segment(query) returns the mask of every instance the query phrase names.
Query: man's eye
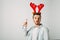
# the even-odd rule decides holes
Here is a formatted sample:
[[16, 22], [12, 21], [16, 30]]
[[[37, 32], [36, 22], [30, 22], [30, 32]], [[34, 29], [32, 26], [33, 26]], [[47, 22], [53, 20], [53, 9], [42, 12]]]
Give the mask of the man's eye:
[[36, 17], [35, 18], [36, 20]]
[[38, 17], [38, 19], [39, 19], [39, 18]]

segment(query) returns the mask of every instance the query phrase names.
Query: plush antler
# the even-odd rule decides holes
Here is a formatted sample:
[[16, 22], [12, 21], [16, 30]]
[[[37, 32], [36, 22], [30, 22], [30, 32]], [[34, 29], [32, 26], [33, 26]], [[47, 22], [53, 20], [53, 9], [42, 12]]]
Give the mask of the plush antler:
[[35, 13], [36, 11], [36, 5], [35, 4], [31, 2], [30, 5], [34, 11]]
[[39, 14], [41, 10], [44, 6], [44, 4], [35, 5], [35, 4], [31, 2], [30, 5], [34, 11], [35, 14], [36, 12], [36, 7], [38, 7], [38, 12]]
[[44, 4], [39, 4], [38, 7], [38, 12], [39, 14], [41, 10], [44, 6]]

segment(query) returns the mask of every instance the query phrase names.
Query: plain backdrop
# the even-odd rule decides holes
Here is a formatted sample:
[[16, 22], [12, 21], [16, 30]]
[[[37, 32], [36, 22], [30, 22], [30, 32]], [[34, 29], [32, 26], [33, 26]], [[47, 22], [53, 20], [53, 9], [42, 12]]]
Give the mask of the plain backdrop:
[[32, 13], [33, 11], [30, 6], [29, 3], [32, 2], [36, 4], [44, 3], [43, 4], [45, 5], [43, 9], [41, 11], [42, 15], [42, 19], [41, 23], [46, 27], [48, 27], [49, 31], [49, 37], [51, 40], [60, 39], [60, 0], [0, 0], [0, 40], [25, 40], [25, 34], [24, 36], [25, 33], [21, 30], [21, 26], [25, 20], [25, 19], [29, 19], [27, 20], [28, 22], [28, 26], [32, 26], [34, 23], [33, 24]]

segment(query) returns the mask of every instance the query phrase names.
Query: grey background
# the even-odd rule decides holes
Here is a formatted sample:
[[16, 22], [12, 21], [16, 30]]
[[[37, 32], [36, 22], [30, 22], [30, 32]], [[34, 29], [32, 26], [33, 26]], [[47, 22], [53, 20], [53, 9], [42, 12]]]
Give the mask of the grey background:
[[32, 26], [33, 22], [32, 17], [32, 11], [34, 11], [30, 8], [29, 4], [30, 2], [34, 2], [35, 4], [44, 3], [45, 5], [45, 7], [41, 10], [42, 14], [42, 19], [41, 23], [43, 23], [43, 25], [49, 28], [49, 35], [51, 40], [58, 40], [59, 39], [60, 40], [60, 0], [0, 0], [0, 40], [25, 40], [24, 32], [22, 31], [20, 27], [21, 27], [22, 23], [24, 22], [27, 17], [28, 21], [28, 26]]

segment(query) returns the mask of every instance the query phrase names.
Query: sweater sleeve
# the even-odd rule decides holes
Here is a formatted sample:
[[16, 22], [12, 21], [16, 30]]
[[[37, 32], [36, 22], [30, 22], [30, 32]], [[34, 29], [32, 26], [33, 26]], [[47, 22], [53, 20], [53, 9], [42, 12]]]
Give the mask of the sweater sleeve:
[[20, 26], [20, 30], [24, 32], [27, 31], [27, 28], [22, 25]]
[[28, 28], [23, 26], [21, 28], [23, 31], [23, 33], [24, 31], [26, 36], [29, 35], [30, 31], [32, 28], [33, 27]]

